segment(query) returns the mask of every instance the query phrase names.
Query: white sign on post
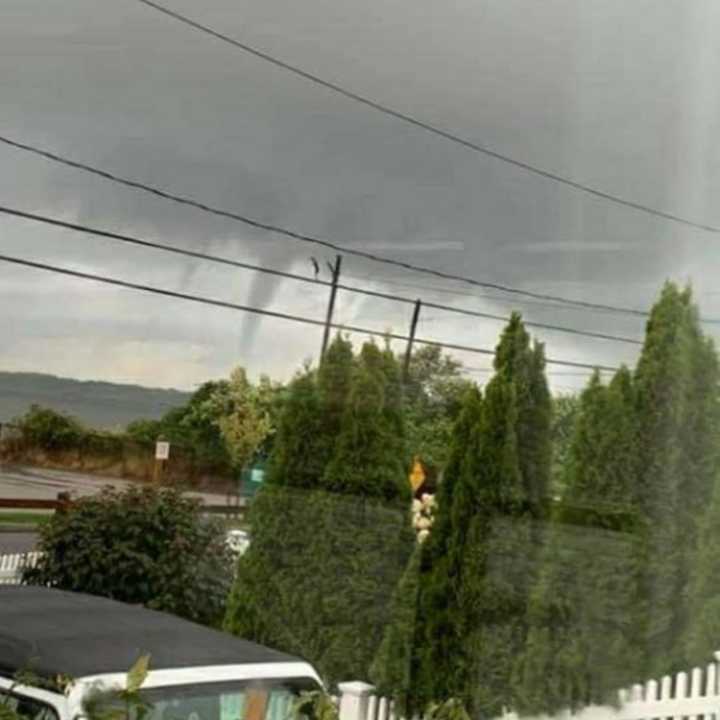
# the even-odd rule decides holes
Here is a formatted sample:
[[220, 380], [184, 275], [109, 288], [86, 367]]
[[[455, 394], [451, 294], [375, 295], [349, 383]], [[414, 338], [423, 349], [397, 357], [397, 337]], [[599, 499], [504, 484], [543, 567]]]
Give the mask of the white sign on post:
[[170, 443], [163, 441], [158, 441], [156, 444], [156, 451], [155, 456], [156, 460], [166, 461], [169, 459], [170, 449]]

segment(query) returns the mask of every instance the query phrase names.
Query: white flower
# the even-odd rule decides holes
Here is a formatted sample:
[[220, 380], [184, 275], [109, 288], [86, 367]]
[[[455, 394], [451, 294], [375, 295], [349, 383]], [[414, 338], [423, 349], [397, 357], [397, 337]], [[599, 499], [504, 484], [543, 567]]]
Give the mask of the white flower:
[[426, 517], [422, 517], [418, 519], [415, 525], [416, 528], [421, 531], [429, 530], [432, 525], [431, 519]]
[[428, 538], [430, 533], [429, 530], [425, 529], [418, 533], [418, 542], [422, 543]]
[[412, 509], [413, 513], [419, 513], [422, 509], [422, 503], [420, 500], [414, 499], [412, 503]]

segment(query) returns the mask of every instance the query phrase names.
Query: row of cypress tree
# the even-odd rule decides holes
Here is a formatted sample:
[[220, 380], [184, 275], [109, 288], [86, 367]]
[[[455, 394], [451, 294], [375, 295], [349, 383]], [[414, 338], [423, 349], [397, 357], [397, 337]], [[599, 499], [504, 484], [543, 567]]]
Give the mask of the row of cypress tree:
[[[720, 527], [718, 358], [711, 342], [705, 337], [690, 292], [667, 283], [648, 320], [644, 345], [635, 371], [622, 368], [606, 385], [595, 373], [581, 396], [557, 477], [552, 478], [552, 399], [547, 387], [543, 346], [532, 342], [519, 316], [513, 315], [497, 346], [494, 375], [483, 390], [470, 389], [455, 425], [438, 494], [435, 523], [427, 542], [417, 545], [409, 523], [408, 453], [404, 443], [403, 394], [397, 362], [390, 351], [367, 342], [356, 356], [348, 340], [335, 339], [317, 370], [307, 368], [293, 380], [277, 434], [267, 480], [251, 510], [252, 545], [241, 561], [226, 620], [229, 630], [312, 660], [327, 680], [370, 679], [410, 712], [449, 698], [461, 699], [474, 716], [495, 716], [506, 706], [528, 714], [607, 701], [618, 687], [707, 661], [720, 646], [720, 556], [712, 546]], [[562, 498], [552, 498], [553, 488], [562, 488]]]
[[410, 563], [393, 607], [395, 615], [373, 669], [373, 680], [411, 711], [451, 698], [461, 699], [473, 716], [492, 717], [508, 706], [527, 714], [610, 701], [615, 691], [624, 685], [707, 662], [720, 645], [720, 557], [713, 545], [720, 527], [718, 358], [711, 342], [703, 335], [690, 292], [667, 283], [647, 322], [645, 342], [635, 372], [622, 368], [606, 386], [595, 373], [582, 395], [560, 481], [565, 493], [559, 502], [550, 500], [552, 402], [545, 382], [543, 346], [532, 344], [518, 316], [513, 317], [497, 347], [494, 376], [482, 394], [470, 392], [454, 430], [452, 452], [438, 496], [438, 511], [432, 534]]

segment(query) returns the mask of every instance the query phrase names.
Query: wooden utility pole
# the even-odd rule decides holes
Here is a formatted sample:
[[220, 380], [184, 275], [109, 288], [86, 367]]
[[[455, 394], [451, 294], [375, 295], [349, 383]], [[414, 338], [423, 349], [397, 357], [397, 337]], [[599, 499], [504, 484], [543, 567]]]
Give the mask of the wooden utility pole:
[[338, 255], [332, 270], [332, 283], [327, 311], [324, 331], [320, 358], [323, 358], [329, 343], [333, 315], [342, 262], [342, 256]]
[[409, 376], [409, 370], [414, 342], [422, 304], [421, 300], [417, 299], [415, 303], [410, 329], [403, 367], [403, 382], [407, 383]]

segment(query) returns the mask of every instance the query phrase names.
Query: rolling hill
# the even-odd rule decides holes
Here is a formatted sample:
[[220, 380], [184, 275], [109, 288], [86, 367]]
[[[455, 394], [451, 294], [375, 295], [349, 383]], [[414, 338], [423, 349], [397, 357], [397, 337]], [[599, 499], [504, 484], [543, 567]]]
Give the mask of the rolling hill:
[[0, 422], [7, 422], [25, 413], [33, 403], [70, 414], [88, 426], [100, 429], [121, 429], [131, 421], [141, 418], [157, 419], [171, 408], [184, 404], [189, 399], [189, 394], [177, 390], [148, 388], [143, 386], [93, 381], [82, 381], [43, 374], [6, 372], [0, 372]]

